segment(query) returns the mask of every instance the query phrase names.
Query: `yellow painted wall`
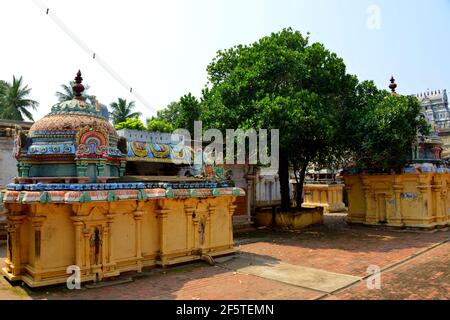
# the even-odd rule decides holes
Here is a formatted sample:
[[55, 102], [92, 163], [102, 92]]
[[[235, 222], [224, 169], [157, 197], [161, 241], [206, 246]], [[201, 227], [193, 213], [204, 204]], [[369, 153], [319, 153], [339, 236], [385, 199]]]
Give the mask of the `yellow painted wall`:
[[340, 184], [329, 185], [327, 184], [304, 184], [304, 201], [302, 206], [307, 207], [323, 207], [325, 212], [339, 212], [345, 210], [345, 205], [343, 202], [343, 190], [344, 186]]
[[352, 223], [362, 223], [372, 225], [384, 225], [398, 227], [406, 227], [429, 228], [449, 225], [450, 219], [450, 200], [448, 194], [450, 177], [450, 173], [433, 173], [413, 174], [408, 173], [399, 175], [346, 175], [344, 179], [349, 200], [348, 221]]
[[[10, 242], [12, 256], [7, 255], [6, 266], [2, 271], [11, 280], [22, 280], [30, 286], [34, 287], [59, 283], [65, 283], [67, 279], [66, 268], [71, 265], [80, 265], [83, 281], [107, 278], [128, 271], [140, 271], [145, 267], [159, 265], [166, 266], [172, 264], [199, 259], [205, 254], [212, 256], [228, 254], [234, 252], [232, 228], [232, 218], [235, 208], [235, 196], [228, 195], [219, 197], [134, 200], [127, 200], [111, 202], [95, 202], [71, 204], [67, 203], [34, 204], [6, 203]], [[95, 232], [96, 228], [101, 241], [95, 241]]]

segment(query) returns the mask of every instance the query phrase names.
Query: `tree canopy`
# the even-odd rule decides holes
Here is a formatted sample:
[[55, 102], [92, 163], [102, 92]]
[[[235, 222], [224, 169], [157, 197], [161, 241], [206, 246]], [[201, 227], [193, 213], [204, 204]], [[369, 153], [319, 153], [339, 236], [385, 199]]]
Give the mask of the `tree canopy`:
[[0, 118], [20, 121], [24, 121], [24, 117], [34, 122], [34, 120], [29, 108], [36, 110], [39, 103], [36, 101], [29, 98], [31, 90], [27, 85], [23, 85], [23, 77], [17, 78], [13, 75], [13, 81], [10, 83], [4, 81], [0, 81]]
[[390, 93], [384, 90], [378, 90], [372, 82], [364, 82], [359, 85], [354, 99], [358, 102], [345, 110], [348, 121], [343, 122], [341, 136], [346, 138], [345, 146], [351, 151], [351, 163], [356, 169], [377, 172], [383, 172], [398, 171], [408, 163], [411, 159], [412, 146], [415, 142], [418, 134], [423, 135], [429, 134], [430, 128], [425, 119], [419, 116], [421, 109], [420, 103], [414, 96], [402, 96]]
[[[69, 101], [75, 98], [75, 95], [72, 88], [75, 83], [74, 81], [70, 81], [69, 84], [61, 84], [62, 91], [57, 91], [55, 94], [58, 99], [58, 103], [59, 102]], [[90, 101], [91, 103], [95, 103], [94, 98], [94, 97], [88, 94], [88, 89], [89, 91], [90, 87], [88, 84], [84, 84], [84, 88], [85, 88], [82, 94], [83, 98]]]
[[121, 122], [115, 124], [115, 129], [119, 130], [121, 129], [140, 130], [142, 131], [145, 130], [145, 127], [141, 120], [140, 120], [138, 115], [136, 115], [133, 117], [127, 118], [125, 121]]
[[135, 108], [135, 101], [127, 102], [127, 100], [122, 98], [118, 98], [118, 100], [110, 104], [111, 110], [112, 110], [111, 115], [112, 120], [115, 125], [121, 123], [126, 122], [128, 118], [133, 118], [138, 117], [142, 114], [139, 112], [132, 112]]
[[165, 108], [157, 112], [157, 116], [149, 120], [148, 124], [152, 127], [149, 130], [161, 128], [167, 132], [173, 131], [173, 129], [187, 129], [193, 138], [194, 130], [194, 122], [200, 120], [202, 112], [202, 106], [200, 101], [190, 93], [188, 93], [180, 98], [178, 102], [172, 102]]
[[408, 161], [411, 147], [418, 133], [426, 134], [428, 129], [426, 122], [419, 117], [420, 105], [415, 98], [395, 95], [379, 89], [371, 81], [359, 82], [356, 76], [348, 74], [343, 60], [319, 43], [310, 43], [309, 37], [289, 28], [265, 37], [250, 45], [238, 45], [228, 49], [218, 51], [216, 56], [207, 67], [208, 81], [199, 100], [189, 94], [158, 112], [158, 117], [150, 120], [154, 129], [159, 125], [163, 128], [192, 128], [194, 121], [200, 118], [203, 122], [203, 128], [230, 129], [280, 129], [280, 148], [279, 171], [283, 212], [290, 208], [289, 189], [289, 169], [293, 169], [297, 180], [297, 207], [301, 206], [303, 183], [308, 166], [342, 168], [350, 164], [383, 172], [401, 167]]
[[157, 132], [170, 133], [174, 131], [174, 128], [172, 124], [163, 119], [156, 117], [155, 118], [147, 119], [147, 130], [153, 132]]
[[249, 45], [241, 45], [219, 52], [207, 68], [209, 82], [204, 92], [205, 109], [202, 118], [209, 126], [221, 129], [230, 128], [253, 128], [280, 129], [280, 177], [283, 210], [289, 209], [289, 165], [301, 171], [298, 194], [301, 194], [304, 176], [307, 166], [311, 163], [321, 163], [330, 158], [321, 156], [333, 152], [338, 152], [334, 140], [340, 127], [336, 115], [344, 107], [348, 95], [352, 94], [358, 82], [355, 76], [347, 74], [343, 60], [319, 43], [309, 44], [309, 37], [304, 37], [300, 32], [289, 29], [284, 29]]

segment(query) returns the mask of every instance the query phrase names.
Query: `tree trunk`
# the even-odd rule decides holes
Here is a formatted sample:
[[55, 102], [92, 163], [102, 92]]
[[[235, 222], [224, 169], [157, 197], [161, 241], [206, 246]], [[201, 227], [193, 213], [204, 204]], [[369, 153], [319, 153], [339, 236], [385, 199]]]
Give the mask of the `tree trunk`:
[[300, 176], [297, 182], [297, 191], [296, 198], [297, 210], [301, 210], [303, 201], [303, 189], [306, 173], [307, 168], [308, 164], [304, 164], [306, 165], [303, 165], [300, 172]]
[[289, 162], [287, 152], [284, 150], [280, 150], [279, 157], [279, 176], [280, 182], [281, 204], [281, 212], [288, 212], [290, 208], [290, 202], [289, 179]]

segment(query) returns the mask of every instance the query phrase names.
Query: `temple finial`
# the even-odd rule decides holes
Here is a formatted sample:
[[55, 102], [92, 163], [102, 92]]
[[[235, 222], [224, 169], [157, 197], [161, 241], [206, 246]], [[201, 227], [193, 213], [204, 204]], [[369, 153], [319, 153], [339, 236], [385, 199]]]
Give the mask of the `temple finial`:
[[395, 81], [396, 81], [393, 75], [390, 80], [391, 84], [390, 82], [389, 88], [391, 89], [392, 93], [392, 94], [396, 94], [397, 83], [396, 85]]
[[75, 97], [75, 99], [82, 100], [82, 94], [85, 89], [83, 85], [82, 84], [83, 79], [81, 75], [81, 71], [79, 70], [74, 80], [76, 81], [72, 87]]

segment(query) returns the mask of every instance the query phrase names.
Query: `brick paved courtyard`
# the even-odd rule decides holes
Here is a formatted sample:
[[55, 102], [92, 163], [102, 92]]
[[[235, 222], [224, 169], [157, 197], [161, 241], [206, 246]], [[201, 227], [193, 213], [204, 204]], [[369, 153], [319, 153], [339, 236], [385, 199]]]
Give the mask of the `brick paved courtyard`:
[[[189, 300], [210, 299], [385, 299], [450, 299], [450, 289], [450, 231], [422, 232], [395, 231], [347, 225], [344, 220], [346, 216], [339, 214], [325, 216], [325, 224], [296, 232], [275, 232], [260, 230], [235, 236], [239, 253], [231, 257], [218, 260], [216, 266], [209, 266], [204, 263], [185, 265], [165, 270], [153, 269], [138, 275], [132, 274], [121, 277], [125, 283], [98, 288], [87, 288], [83, 286], [81, 290], [71, 291], [62, 286], [31, 290], [21, 285], [13, 286], [4, 279], [0, 278], [0, 299], [185, 299]], [[371, 264], [382, 268], [381, 289], [368, 290], [365, 278], [368, 274], [367, 269]], [[5, 248], [3, 244], [0, 248], [0, 266], [4, 265]]]

